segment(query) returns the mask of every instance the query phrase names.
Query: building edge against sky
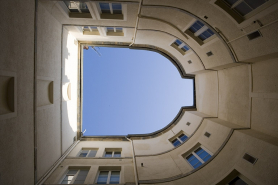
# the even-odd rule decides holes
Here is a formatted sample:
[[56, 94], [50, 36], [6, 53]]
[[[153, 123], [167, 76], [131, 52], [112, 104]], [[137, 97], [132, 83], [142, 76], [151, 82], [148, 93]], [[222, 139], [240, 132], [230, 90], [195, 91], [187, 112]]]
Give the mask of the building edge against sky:
[[[278, 5], [277, 0], [262, 1], [234, 1], [222, 0], [200, 1], [191, 0], [177, 1], [158, 0], [128, 1], [87, 1], [83, 4], [74, 3], [69, 8], [61, 1], [28, 0], [24, 1], [2, 1], [1, 22], [2, 26], [1, 33], [1, 87], [2, 97], [0, 106], [1, 134], [2, 138], [0, 154], [0, 184], [55, 184], [66, 183], [93, 184], [98, 183], [147, 184], [230, 184], [243, 181], [249, 184], [276, 184], [278, 163], [277, 120], [278, 98], [277, 73], [278, 65], [277, 61], [278, 43], [277, 31]], [[82, 47], [87, 46], [123, 46], [147, 48], [159, 51], [170, 57], [183, 77], [195, 78], [196, 96], [196, 106], [182, 109], [178, 115], [168, 127], [151, 134], [129, 135], [125, 137], [81, 137], [81, 99]]]

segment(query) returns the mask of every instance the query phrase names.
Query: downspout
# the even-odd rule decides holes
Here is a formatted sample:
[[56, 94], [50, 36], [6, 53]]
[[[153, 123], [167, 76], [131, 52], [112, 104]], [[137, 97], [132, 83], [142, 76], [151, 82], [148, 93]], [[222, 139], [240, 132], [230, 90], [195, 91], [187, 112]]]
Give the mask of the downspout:
[[133, 140], [130, 139], [126, 137], [126, 139], [130, 141], [131, 143], [132, 148], [132, 152], [133, 162], [134, 170], [135, 184], [138, 185], [138, 180], [137, 167], [136, 162], [134, 149]]
[[138, 25], [139, 20], [139, 16], [141, 11], [142, 0], [140, 0], [139, 6], [138, 9], [137, 17], [135, 27], [134, 33], [133, 37], [132, 42], [129, 46], [132, 46], [134, 44], [136, 36]]

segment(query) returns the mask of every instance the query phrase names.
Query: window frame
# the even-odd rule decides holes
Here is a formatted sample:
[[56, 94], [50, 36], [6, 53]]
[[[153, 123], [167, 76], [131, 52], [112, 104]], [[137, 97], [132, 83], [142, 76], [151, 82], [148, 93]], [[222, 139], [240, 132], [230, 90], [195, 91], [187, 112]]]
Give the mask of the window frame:
[[[56, 3], [58, 7], [65, 16], [69, 18], [88, 18], [95, 19], [94, 14], [92, 12], [93, 10], [90, 5], [89, 2], [82, 2], [84, 3], [85, 3], [89, 11], [89, 13], [85, 12], [81, 12], [80, 14], [80, 11], [76, 12], [70, 12], [69, 8], [67, 6], [64, 1], [59, 1]], [[79, 1], [81, 2], [83, 1]]]
[[[181, 130], [180, 132], [175, 135], [175, 136], [170, 138], [169, 141], [175, 148], [178, 147], [184, 143], [189, 139], [189, 137], [185, 132]], [[187, 137], [185, 141], [182, 141], [180, 138], [180, 137], [182, 134], [186, 136]], [[177, 140], [181, 143], [179, 145], [175, 146], [173, 143], [174, 140]]]
[[[92, 151], [96, 151], [95, 157], [96, 157], [98, 150], [97, 148], [93, 149], [95, 148], [82, 148], [78, 153], [76, 157], [85, 158], [87, 158], [91, 152]], [[82, 151], [86, 151], [84, 150], [88, 150], [88, 152], [86, 156], [84, 157], [80, 157], [80, 153], [81, 155]], [[89, 157], [90, 158], [94, 158], [93, 157]]]
[[[195, 40], [200, 46], [202, 46], [207, 43], [213, 40], [217, 37], [214, 31], [215, 30], [210, 29], [207, 25], [203, 23], [199, 20], [195, 19], [193, 19], [186, 27], [183, 32]], [[200, 29], [193, 33], [190, 29], [194, 24], [198, 22], [198, 21], [202, 23], [203, 25]], [[209, 30], [214, 33], [214, 34], [213, 34], [209, 37], [203, 40], [198, 36], [202, 35], [204, 32], [208, 31]]]
[[96, 178], [95, 183], [98, 184], [98, 178], [100, 174], [100, 172], [104, 171], [108, 171], [108, 174], [106, 184], [110, 184], [111, 173], [116, 171], [119, 172], [120, 172], [119, 177], [119, 184], [121, 184], [121, 170], [115, 170], [109, 169], [111, 170], [108, 169], [106, 170], [98, 170], [98, 172]]
[[[105, 149], [103, 156], [105, 158], [122, 158], [122, 151], [119, 149]], [[107, 152], [112, 152], [112, 156], [110, 157], [105, 157], [105, 156]], [[114, 157], [115, 153], [116, 152], [120, 152], [121, 157]]]
[[[190, 52], [191, 52], [191, 48], [185, 43], [179, 39], [175, 38], [171, 43], [170, 46], [177, 50], [178, 52], [184, 56], [186, 54]], [[182, 49], [185, 45], [188, 49], [188, 50], [185, 51]], [[178, 41], [182, 42], [181, 43], [180, 45], [174, 44]]]
[[[183, 155], [183, 157], [188, 164], [194, 169], [198, 169], [200, 167], [204, 164], [208, 162], [206, 161], [205, 161], [196, 154], [195, 151], [199, 149], [200, 148], [207, 152], [211, 157], [210, 158], [213, 156], [213, 153], [211, 152], [203, 146], [202, 145], [198, 145], [200, 146], [195, 147], [191, 150], [190, 151], [190, 152], [185, 155]], [[195, 168], [191, 165], [187, 158], [188, 157], [191, 155], [193, 155], [198, 161], [202, 163], [201, 165]], [[208, 160], [209, 162], [209, 159]]]
[[238, 25], [239, 28], [243, 28], [247, 26], [253, 22], [254, 21], [266, 15], [272, 13], [270, 12], [277, 11], [278, 9], [278, 5], [277, 1], [273, 0], [270, 0], [258, 7], [244, 16], [241, 16], [236, 13], [237, 12], [232, 11], [228, 5], [223, 1], [225, 0], [211, 0], [210, 3], [214, 6], [216, 7], [228, 16], [234, 23]]
[[77, 177], [81, 170], [88, 170], [88, 172], [84, 180], [84, 182], [85, 182], [89, 173], [90, 169], [91, 168], [68, 168], [66, 172], [62, 177], [58, 184], [62, 184], [62, 183], [70, 170], [77, 170], [77, 171], [73, 177], [70, 183], [71, 184], [73, 184], [75, 181]]
[[[93, 8], [96, 13], [96, 15], [97, 19], [102, 20], [103, 20], [126, 21], [127, 19], [127, 4], [122, 2], [106, 2], [104, 3], [109, 3], [109, 7], [111, 7], [110, 9], [110, 13], [102, 13], [99, 3], [103, 3], [102, 2], [90, 2], [93, 4]], [[122, 12], [121, 14], [111, 14], [112, 3], [117, 3], [121, 4]], [[113, 10], [112, 11], [113, 13]]]
[[[125, 36], [125, 28], [121, 27], [105, 27], [104, 30], [105, 30], [106, 36]], [[113, 28], [114, 30], [114, 32], [108, 31], [108, 28]], [[121, 31], [117, 31], [117, 28], [121, 28]]]

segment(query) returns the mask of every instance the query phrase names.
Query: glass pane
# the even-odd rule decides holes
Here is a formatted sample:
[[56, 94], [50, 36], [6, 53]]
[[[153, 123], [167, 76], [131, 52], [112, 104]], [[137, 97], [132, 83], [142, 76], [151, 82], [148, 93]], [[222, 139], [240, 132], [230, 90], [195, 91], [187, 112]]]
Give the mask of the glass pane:
[[112, 157], [112, 152], [106, 152], [104, 157]]
[[194, 168], [196, 168], [200, 166], [201, 165], [203, 164], [195, 157], [195, 156], [191, 154], [191, 155], [186, 158], [188, 161], [193, 167]]
[[90, 13], [88, 8], [86, 4], [87, 3], [81, 2], [79, 3], [79, 7], [82, 13]]
[[112, 27], [107, 27], [107, 31], [109, 31], [112, 32], [110, 31], [114, 32], [114, 28]]
[[254, 9], [255, 9], [260, 6], [266, 2], [265, 0], [245, 0], [246, 3]]
[[120, 3], [112, 3], [113, 14], [122, 14], [122, 7]]
[[110, 180], [110, 184], [119, 184], [120, 176], [120, 171], [112, 171], [111, 174]]
[[231, 6], [239, 0], [223, 0], [226, 2]]
[[234, 8], [237, 12], [243, 16], [247, 14], [253, 10], [244, 2], [243, 2], [241, 3]]
[[101, 13], [111, 13], [110, 10], [110, 8], [109, 3], [99, 3], [101, 11], [103, 12]]
[[99, 174], [97, 182], [97, 184], [106, 184], [107, 183], [108, 173], [110, 172], [106, 171], [101, 171]]
[[188, 137], [186, 135], [182, 134], [178, 137], [183, 141], [185, 141]]
[[182, 44], [182, 41], [178, 40], [177, 41], [176, 39], [175, 44], [178, 46]]
[[116, 32], [122, 32], [122, 28], [116, 28]]
[[204, 150], [205, 149], [199, 148], [194, 152], [205, 162], [212, 156]]
[[249, 185], [243, 181], [243, 180], [238, 177], [236, 177], [236, 178], [232, 180], [232, 181], [227, 184], [231, 185]]
[[184, 45], [182, 49], [185, 49], [186, 51], [190, 49], [189, 47], [185, 45], [185, 47]]
[[[95, 157], [97, 152], [97, 150], [91, 150], [88, 156], [89, 157]], [[93, 29], [91, 30], [96, 30], [94, 29]]]
[[114, 157], [121, 157], [121, 152], [114, 152]]
[[176, 139], [172, 141], [172, 144], [176, 147], [180, 145], [182, 143], [177, 139]]
[[[82, 150], [79, 156], [80, 157], [86, 157], [88, 153], [88, 150]], [[84, 28], [85, 28], [85, 27], [84, 26]]]
[[76, 174], [78, 170], [69, 170], [67, 174], [67, 175], [71, 175], [69, 174], [75, 175]]
[[204, 24], [202, 22], [198, 21], [197, 21], [188, 29], [192, 32], [195, 33], [196, 32], [204, 26]]
[[62, 181], [61, 185], [62, 184], [70, 184], [72, 182], [70, 181]]

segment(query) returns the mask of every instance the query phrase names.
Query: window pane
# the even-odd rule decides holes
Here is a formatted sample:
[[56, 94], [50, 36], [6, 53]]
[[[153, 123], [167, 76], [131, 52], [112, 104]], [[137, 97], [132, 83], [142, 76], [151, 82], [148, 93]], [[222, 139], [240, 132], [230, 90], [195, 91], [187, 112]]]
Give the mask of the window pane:
[[226, 2], [230, 5], [232, 6], [232, 5], [238, 1], [239, 0], [223, 0]]
[[112, 27], [107, 27], [107, 31], [110, 31], [114, 32], [114, 28]]
[[112, 3], [113, 14], [122, 14], [122, 7], [120, 3]]
[[89, 157], [95, 157], [97, 152], [97, 150], [91, 150], [88, 156]]
[[253, 10], [244, 2], [243, 2], [241, 3], [234, 8], [237, 12], [243, 16], [247, 14]]
[[104, 157], [112, 157], [112, 152], [106, 152]]
[[182, 47], [182, 50], [186, 51], [189, 50], [189, 47], [185, 45], [185, 46]]
[[61, 184], [70, 184], [74, 176], [75, 175], [66, 175]]
[[106, 184], [107, 183], [108, 173], [110, 172], [106, 171], [101, 171], [99, 174], [97, 182], [97, 184]]
[[119, 184], [120, 176], [120, 171], [112, 171], [111, 174], [110, 180], [110, 184]]
[[246, 3], [254, 9], [255, 9], [260, 6], [266, 2], [265, 0], [245, 0]]
[[114, 157], [121, 157], [121, 152], [114, 152]]
[[194, 152], [205, 162], [212, 156], [204, 150], [205, 149], [199, 148]]
[[110, 10], [109, 3], [99, 3], [101, 11], [103, 12], [101, 13], [111, 13]]
[[176, 147], [180, 145], [181, 144], [179, 140], [177, 139], [176, 139], [172, 141], [172, 144]]
[[116, 28], [116, 32], [122, 32], [122, 28]]
[[238, 177], [236, 177], [236, 178], [232, 180], [232, 181], [227, 184], [231, 185], [249, 185], [243, 181], [243, 180]]
[[194, 167], [192, 168], [196, 168], [200, 166], [201, 165], [203, 164], [195, 157], [195, 156], [191, 154], [192, 155], [190, 155], [186, 158], [189, 163]]
[[67, 174], [67, 175], [71, 175], [69, 174], [74, 175], [76, 174], [78, 170], [69, 170]]
[[[79, 156], [80, 157], [86, 157], [89, 151], [87, 150], [82, 150]], [[85, 27], [84, 26], [84, 28], [85, 28]]]
[[188, 29], [192, 32], [195, 33], [196, 32], [204, 26], [204, 24], [202, 22], [198, 21], [197, 21]]
[[174, 44], [178, 46], [182, 44], [183, 43], [179, 40], [176, 40]]
[[90, 13], [88, 8], [86, 4], [87, 3], [81, 2], [79, 3], [79, 7], [82, 13]]
[[178, 137], [183, 141], [185, 141], [188, 137], [186, 135], [182, 134]]

